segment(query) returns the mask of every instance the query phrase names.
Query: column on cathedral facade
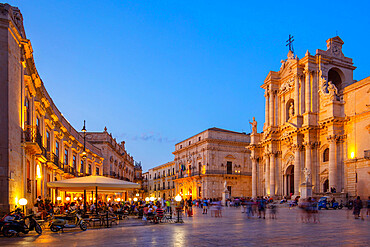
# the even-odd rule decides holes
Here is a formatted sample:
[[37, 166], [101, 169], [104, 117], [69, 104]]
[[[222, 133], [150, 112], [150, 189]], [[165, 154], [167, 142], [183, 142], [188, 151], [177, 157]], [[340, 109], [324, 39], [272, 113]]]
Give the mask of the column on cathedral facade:
[[299, 115], [299, 77], [300, 76], [296, 75], [295, 80], [295, 87], [294, 104], [294, 113], [295, 115]]
[[251, 159], [252, 163], [252, 198], [256, 198], [257, 196], [257, 158], [254, 153], [256, 152], [253, 149], [252, 151]]
[[273, 90], [270, 90], [269, 93], [270, 97], [269, 104], [269, 120], [270, 126], [274, 126], [275, 125], [274, 122], [274, 94]]
[[337, 178], [336, 159], [336, 140], [335, 136], [330, 136], [328, 137], [329, 145], [329, 188], [337, 188], [336, 178]]
[[306, 103], [305, 112], [307, 113], [311, 111], [311, 73], [310, 71], [306, 71], [306, 78], [305, 95], [305, 105]]
[[269, 155], [267, 152], [265, 155], [265, 167], [266, 165], [265, 170], [265, 193], [268, 194], [270, 193], [269, 185], [270, 177], [270, 160]]
[[300, 177], [300, 171], [301, 173], [300, 164], [300, 147], [299, 145], [295, 145], [293, 146], [295, 155], [294, 164], [294, 193], [295, 195], [299, 195]]
[[266, 127], [269, 126], [269, 91], [270, 90], [266, 89], [265, 96], [265, 101], [266, 99], [265, 106], [265, 119]]
[[276, 168], [275, 163], [276, 165], [275, 158], [275, 154], [276, 153], [272, 152], [270, 154], [270, 196], [275, 196], [275, 172]]

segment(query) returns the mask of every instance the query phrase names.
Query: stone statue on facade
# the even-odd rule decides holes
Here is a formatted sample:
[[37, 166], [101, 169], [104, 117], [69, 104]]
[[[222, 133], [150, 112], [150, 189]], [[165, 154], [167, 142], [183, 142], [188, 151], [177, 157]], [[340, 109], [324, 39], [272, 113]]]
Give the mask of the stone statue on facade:
[[306, 168], [303, 169], [303, 170], [305, 177], [305, 183], [308, 184], [309, 184], [310, 177], [311, 173], [310, 169]]
[[227, 192], [228, 192], [227, 185], [227, 181], [225, 179], [224, 186], [224, 191]]
[[253, 122], [249, 122], [252, 126], [252, 134], [257, 134], [257, 120], [256, 122], [255, 117], [253, 117]]
[[289, 112], [289, 119], [291, 119], [294, 115], [294, 106], [292, 102], [290, 103]]
[[331, 100], [335, 100], [337, 99], [338, 91], [334, 84], [333, 84], [331, 80], [330, 82], [329, 80], [327, 89]]

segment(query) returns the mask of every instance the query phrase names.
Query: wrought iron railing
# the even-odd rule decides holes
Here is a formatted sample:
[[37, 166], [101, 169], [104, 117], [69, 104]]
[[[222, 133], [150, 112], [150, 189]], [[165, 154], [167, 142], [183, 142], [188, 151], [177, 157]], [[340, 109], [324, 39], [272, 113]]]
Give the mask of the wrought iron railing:
[[187, 173], [187, 172], [182, 173], [184, 174], [179, 174], [173, 179], [182, 178], [191, 177], [195, 176], [208, 175], [238, 175], [251, 176], [251, 172], [243, 172], [235, 171], [217, 170], [207, 170], [203, 172], [196, 171]]

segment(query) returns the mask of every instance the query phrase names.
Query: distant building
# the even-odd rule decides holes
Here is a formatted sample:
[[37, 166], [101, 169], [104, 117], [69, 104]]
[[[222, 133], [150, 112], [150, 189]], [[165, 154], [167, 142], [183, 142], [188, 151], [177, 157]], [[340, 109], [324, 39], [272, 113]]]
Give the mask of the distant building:
[[175, 185], [174, 181], [175, 175], [176, 170], [174, 161], [172, 161], [148, 170], [148, 174], [145, 174], [146, 177], [149, 176], [148, 183], [148, 195], [153, 197], [167, 199], [171, 199], [176, 196], [175, 191]]
[[112, 137], [112, 135], [107, 132], [107, 128], [105, 128], [103, 132], [86, 132], [86, 140], [88, 141], [100, 149], [102, 154], [104, 158], [103, 165], [103, 175], [128, 181], [134, 181], [135, 176], [134, 172], [135, 172], [134, 160], [132, 156], [128, 154], [125, 148], [125, 142], [117, 143], [116, 139]]
[[173, 153], [175, 157], [176, 176], [175, 180], [176, 194], [179, 194], [186, 198], [190, 198], [194, 199], [201, 198], [221, 198], [224, 191], [225, 181], [230, 197], [240, 197], [251, 196], [251, 169], [250, 150], [246, 149], [250, 142], [250, 136], [244, 133], [237, 132], [216, 128], [210, 128], [175, 145], [175, 150]]

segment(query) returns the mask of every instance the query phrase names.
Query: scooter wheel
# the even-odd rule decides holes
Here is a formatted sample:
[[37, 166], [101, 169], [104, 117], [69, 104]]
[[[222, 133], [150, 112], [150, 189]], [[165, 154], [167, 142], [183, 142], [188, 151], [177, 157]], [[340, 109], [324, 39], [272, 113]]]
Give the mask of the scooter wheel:
[[9, 237], [9, 238], [14, 236], [15, 234], [10, 227], [6, 226], [4, 226], [2, 231], [4, 236]]
[[50, 228], [51, 231], [54, 232], [58, 232], [59, 230], [59, 228], [53, 225], [51, 225]]
[[42, 234], [42, 229], [40, 225], [38, 224], [35, 225], [35, 230], [38, 234]]
[[84, 222], [80, 224], [80, 227], [82, 231], [86, 231], [87, 229], [87, 224]]

